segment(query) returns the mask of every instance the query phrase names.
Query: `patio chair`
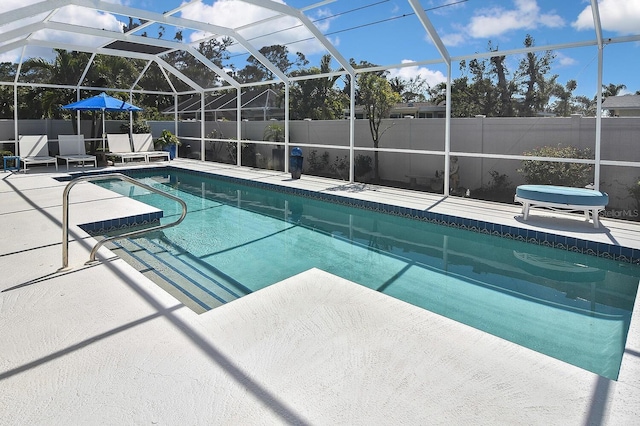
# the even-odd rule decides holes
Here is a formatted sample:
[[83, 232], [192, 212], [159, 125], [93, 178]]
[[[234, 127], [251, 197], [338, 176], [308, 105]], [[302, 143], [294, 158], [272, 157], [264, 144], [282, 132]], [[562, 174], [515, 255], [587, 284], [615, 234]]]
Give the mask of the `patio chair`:
[[150, 158], [161, 157], [166, 157], [166, 161], [170, 161], [170, 153], [167, 151], [156, 151], [154, 148], [154, 144], [153, 139], [151, 134], [146, 133], [144, 134], [133, 134], [132, 137], [134, 152], [144, 153], [146, 156], [146, 160], [148, 163]]
[[84, 135], [58, 135], [59, 149], [59, 153], [56, 157], [66, 161], [67, 170], [69, 170], [69, 163], [81, 163], [84, 168], [85, 162], [93, 163], [95, 168], [97, 165], [97, 160], [96, 156], [86, 154]]
[[48, 139], [46, 135], [24, 135], [19, 137], [19, 153], [24, 167], [23, 171], [26, 173], [28, 164], [46, 164], [47, 166], [52, 163], [55, 164], [56, 170], [58, 170], [57, 159], [49, 155], [48, 144]]
[[132, 151], [130, 140], [128, 134], [107, 134], [107, 138], [109, 151], [108, 156], [120, 157], [121, 161], [121, 164], [124, 165], [126, 159], [130, 159], [141, 158], [147, 161], [147, 156], [143, 153], [137, 153]]

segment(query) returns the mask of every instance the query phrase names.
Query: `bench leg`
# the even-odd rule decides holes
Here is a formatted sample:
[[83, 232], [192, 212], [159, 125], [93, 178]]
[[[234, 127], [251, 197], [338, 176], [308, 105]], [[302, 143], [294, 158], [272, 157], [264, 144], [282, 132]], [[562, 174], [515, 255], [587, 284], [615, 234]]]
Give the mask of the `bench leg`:
[[594, 228], [599, 228], [599, 218], [598, 211], [597, 209], [593, 209], [592, 216], [593, 218]]
[[526, 221], [528, 218], [530, 208], [530, 204], [528, 202], [524, 202], [523, 205], [522, 212], [523, 216], [523, 220]]

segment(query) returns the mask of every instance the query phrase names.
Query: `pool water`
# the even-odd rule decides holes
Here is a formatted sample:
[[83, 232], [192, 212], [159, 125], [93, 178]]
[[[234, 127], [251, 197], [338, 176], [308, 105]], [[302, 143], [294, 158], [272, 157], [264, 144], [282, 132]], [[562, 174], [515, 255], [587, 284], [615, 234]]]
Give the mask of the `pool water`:
[[[315, 267], [436, 313], [612, 379], [617, 379], [640, 275], [640, 267], [615, 261], [390, 215], [267, 190], [193, 174], [155, 170], [128, 174], [183, 199], [188, 205], [188, 214], [181, 225], [128, 241], [130, 252], [145, 250], [194, 284], [193, 290], [178, 288], [207, 310]], [[120, 181], [105, 181], [101, 185], [164, 210], [163, 222], [174, 221], [180, 213], [178, 204]]]

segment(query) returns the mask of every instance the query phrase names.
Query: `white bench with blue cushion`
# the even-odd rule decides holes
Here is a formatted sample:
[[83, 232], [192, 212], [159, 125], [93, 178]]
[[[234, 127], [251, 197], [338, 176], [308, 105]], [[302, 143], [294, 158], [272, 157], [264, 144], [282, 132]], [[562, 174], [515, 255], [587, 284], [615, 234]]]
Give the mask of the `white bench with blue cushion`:
[[548, 185], [521, 185], [516, 188], [515, 202], [523, 203], [523, 218], [526, 222], [528, 218], [530, 208], [535, 207], [544, 207], [554, 209], [560, 209], [572, 211], [584, 211], [586, 220], [593, 219], [594, 227], [598, 228], [599, 225], [598, 218], [599, 211], [604, 210], [608, 202], [608, 194], [590, 189]]

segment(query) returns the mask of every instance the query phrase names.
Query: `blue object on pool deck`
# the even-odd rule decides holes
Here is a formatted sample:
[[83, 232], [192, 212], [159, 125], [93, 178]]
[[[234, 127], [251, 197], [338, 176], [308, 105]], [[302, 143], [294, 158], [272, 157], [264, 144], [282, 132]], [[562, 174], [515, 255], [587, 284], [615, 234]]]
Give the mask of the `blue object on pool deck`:
[[175, 144], [171, 144], [164, 147], [163, 150], [170, 153], [169, 154], [170, 160], [172, 160], [176, 158], [177, 154], [177, 147]]
[[[20, 157], [18, 156], [4, 156], [3, 159], [3, 170], [6, 171], [19, 171], [20, 169]], [[13, 166], [9, 165], [8, 167], [7, 163], [9, 162], [13, 162]]]
[[608, 203], [608, 194], [606, 193], [585, 188], [581, 188], [547, 185], [521, 185], [516, 188], [515, 202], [519, 202], [523, 204], [523, 215], [525, 222], [528, 218], [529, 210], [532, 207], [546, 207], [554, 209], [563, 209], [573, 211], [584, 211], [587, 222], [591, 216], [593, 219], [594, 227], [598, 229], [598, 214], [600, 210], [603, 210]]
[[290, 171], [293, 179], [299, 179], [301, 176], [303, 164], [303, 160], [302, 151], [299, 147], [292, 148], [290, 159]]

